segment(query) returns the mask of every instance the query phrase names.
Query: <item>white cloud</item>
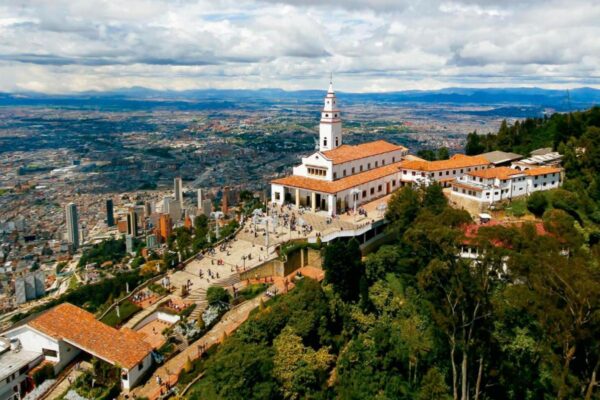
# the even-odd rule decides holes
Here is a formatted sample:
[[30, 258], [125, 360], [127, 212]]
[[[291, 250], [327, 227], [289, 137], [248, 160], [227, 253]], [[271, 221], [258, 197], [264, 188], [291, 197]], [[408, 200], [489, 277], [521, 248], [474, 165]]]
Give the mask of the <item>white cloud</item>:
[[23, 91], [64, 92], [88, 90], [108, 90], [121, 87], [141, 86], [162, 89], [282, 87], [288, 89], [322, 88], [330, 71], [335, 74], [336, 84], [341, 90], [372, 91], [437, 88], [447, 86], [600, 86], [600, 5], [583, 0], [422, 0], [418, 2], [406, 0], [308, 0], [235, 1], [231, 0], [0, 0], [0, 91]]

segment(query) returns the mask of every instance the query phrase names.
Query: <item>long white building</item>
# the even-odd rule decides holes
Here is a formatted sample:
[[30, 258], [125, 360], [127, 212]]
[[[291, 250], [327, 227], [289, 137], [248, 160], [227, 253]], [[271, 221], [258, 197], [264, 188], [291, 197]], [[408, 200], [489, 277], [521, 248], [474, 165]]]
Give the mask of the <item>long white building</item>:
[[526, 196], [536, 191], [548, 190], [558, 188], [561, 184], [561, 168], [553, 167], [540, 167], [528, 169], [523, 171], [507, 167], [494, 168], [469, 172], [451, 183], [452, 189], [452, 196], [457, 196], [475, 200], [481, 203], [487, 203], [492, 204], [504, 200], [509, 200], [516, 197]]

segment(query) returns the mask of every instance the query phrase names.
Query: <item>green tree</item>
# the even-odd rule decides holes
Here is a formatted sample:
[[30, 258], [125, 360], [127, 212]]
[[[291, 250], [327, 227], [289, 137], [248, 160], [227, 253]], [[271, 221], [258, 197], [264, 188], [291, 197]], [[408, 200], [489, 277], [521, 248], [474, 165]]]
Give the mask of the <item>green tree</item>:
[[484, 146], [481, 142], [481, 139], [475, 130], [474, 132], [468, 134], [465, 147], [465, 151], [466, 155], [477, 155], [482, 153], [486, 150]]
[[393, 193], [388, 204], [385, 217], [390, 223], [388, 228], [396, 234], [401, 236], [415, 219], [420, 209], [420, 201], [418, 192], [410, 187], [406, 186]]
[[450, 158], [449, 151], [447, 147], [440, 147], [437, 151], [436, 159], [439, 160], [447, 160]]
[[427, 149], [422, 149], [417, 151], [417, 157], [430, 161], [432, 161], [436, 160], [436, 154], [433, 150]]
[[231, 297], [228, 291], [222, 287], [218, 286], [211, 286], [207, 289], [206, 296], [209, 305], [217, 305], [223, 303], [229, 303]]
[[437, 182], [429, 185], [425, 190], [423, 201], [423, 206], [428, 209], [434, 213], [439, 213], [444, 210], [447, 206], [447, 200], [443, 193], [442, 186]]
[[291, 327], [287, 326], [281, 332], [273, 342], [273, 346], [275, 353], [273, 360], [274, 364], [273, 375], [278, 379], [281, 384], [281, 390], [284, 398], [289, 399], [294, 399], [305, 398], [310, 392], [318, 390], [325, 380], [327, 376], [326, 372], [333, 359], [327, 348], [321, 348], [316, 351], [309, 347], [304, 346], [301, 337], [297, 335]]
[[325, 278], [326, 282], [332, 284], [334, 291], [339, 294], [342, 299], [346, 301], [353, 301], [358, 300], [360, 280], [364, 274], [364, 270], [361, 259], [361, 253], [358, 241], [355, 238], [346, 243], [342, 241], [337, 241], [329, 245], [325, 249], [323, 267], [325, 271]]
[[548, 205], [548, 201], [545, 193], [541, 192], [534, 192], [528, 197], [527, 202], [527, 209], [537, 217], [541, 217], [544, 213]]
[[452, 398], [449, 393], [450, 389], [446, 383], [445, 378], [441, 371], [437, 367], [433, 367], [428, 370], [421, 383], [417, 398], [419, 400], [448, 400]]

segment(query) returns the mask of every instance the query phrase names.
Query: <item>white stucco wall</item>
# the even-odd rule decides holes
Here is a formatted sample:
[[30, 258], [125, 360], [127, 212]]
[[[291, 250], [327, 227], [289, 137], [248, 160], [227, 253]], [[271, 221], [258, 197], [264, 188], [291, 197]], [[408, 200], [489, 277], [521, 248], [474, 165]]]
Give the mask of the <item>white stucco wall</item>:
[[134, 387], [139, 381], [146, 372], [151, 367], [152, 363], [152, 357], [150, 353], [142, 360], [142, 362], [130, 370], [125, 370], [127, 377], [127, 379], [121, 380], [123, 389], [129, 390]]
[[57, 352], [57, 356], [53, 357], [46, 355], [44, 356], [46, 360], [55, 363], [55, 372], [59, 372], [76, 356], [80, 353], [79, 349], [63, 341], [58, 341], [26, 325], [6, 333], [5, 336], [10, 339], [16, 338], [19, 339], [24, 349], [28, 351], [43, 353], [43, 349], [52, 350]]

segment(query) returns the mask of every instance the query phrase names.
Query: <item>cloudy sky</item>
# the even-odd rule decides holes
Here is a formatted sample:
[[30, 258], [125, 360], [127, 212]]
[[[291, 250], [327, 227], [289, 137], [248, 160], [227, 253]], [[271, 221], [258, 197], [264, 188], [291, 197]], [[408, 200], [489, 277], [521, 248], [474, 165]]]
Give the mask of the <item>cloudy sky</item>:
[[307, 0], [303, 1], [253, 0], [0, 0], [0, 91], [33, 91], [57, 93], [142, 86], [156, 89], [237, 88], [277, 87], [291, 90], [324, 88], [332, 71], [337, 89], [358, 92], [440, 88], [452, 86], [478, 87], [515, 86], [534, 86], [558, 88], [585, 86], [600, 87], [600, 0]]

